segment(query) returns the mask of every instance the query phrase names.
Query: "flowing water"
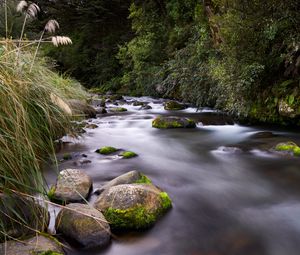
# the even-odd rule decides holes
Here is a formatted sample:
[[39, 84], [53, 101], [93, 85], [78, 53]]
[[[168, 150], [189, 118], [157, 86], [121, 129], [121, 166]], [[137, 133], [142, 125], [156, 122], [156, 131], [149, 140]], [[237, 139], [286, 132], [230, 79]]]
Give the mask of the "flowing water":
[[[129, 112], [114, 114], [107, 114], [91, 121], [100, 127], [93, 129], [88, 129], [82, 138], [66, 146], [57, 156], [61, 157], [65, 152], [72, 152], [76, 159], [62, 162], [58, 169], [71, 168], [83, 169], [92, 177], [95, 189], [115, 177], [132, 170], [139, 170], [152, 179], [153, 183], [168, 192], [173, 202], [173, 208], [149, 230], [142, 232], [119, 233], [115, 235], [110, 246], [103, 250], [85, 251], [71, 250], [68, 254], [81, 255], [85, 254], [98, 255], [241, 255], [300, 255], [300, 171], [299, 167], [300, 159], [276, 154], [266, 151], [279, 142], [292, 140], [300, 144], [300, 137], [296, 132], [262, 127], [249, 127], [237, 125], [204, 125], [198, 124], [196, 129], [159, 130], [151, 127], [152, 120], [158, 115], [173, 115], [186, 116], [208, 123], [215, 120], [217, 113], [207, 109], [198, 111], [192, 108], [176, 112], [165, 111], [161, 103], [149, 98], [137, 98], [149, 102], [153, 110], [139, 110], [140, 106], [124, 105]], [[112, 146], [136, 152], [140, 156], [130, 159], [121, 159], [98, 154], [94, 151], [103, 146]], [[275, 137], [254, 139], [252, 135], [257, 131], [273, 131]], [[55, 184], [56, 174], [48, 169], [45, 176], [49, 184]], [[80, 159], [83, 153], [92, 163], [78, 166], [73, 165]], [[237, 149], [227, 150], [222, 146], [238, 146], [242, 151]], [[130, 101], [134, 98], [125, 98]], [[216, 117], [222, 119], [222, 115]]]

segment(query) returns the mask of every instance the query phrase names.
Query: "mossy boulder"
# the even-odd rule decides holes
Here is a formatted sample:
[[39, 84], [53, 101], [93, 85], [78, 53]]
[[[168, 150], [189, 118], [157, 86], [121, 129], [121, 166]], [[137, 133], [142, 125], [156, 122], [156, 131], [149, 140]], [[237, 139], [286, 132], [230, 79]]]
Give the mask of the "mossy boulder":
[[136, 157], [139, 155], [134, 152], [130, 151], [124, 151], [120, 153], [119, 156], [123, 157], [125, 159], [134, 158], [132, 157]]
[[103, 191], [95, 203], [95, 208], [102, 211], [105, 217], [114, 229], [144, 229], [153, 225], [166, 211], [172, 207], [172, 203], [167, 193], [163, 191], [151, 184], [123, 184], [121, 185], [117, 185]]
[[111, 188], [111, 187], [123, 184], [130, 184], [139, 183], [150, 184], [152, 183], [150, 179], [139, 171], [133, 170], [117, 177], [107, 183], [100, 188], [95, 190], [95, 192], [93, 193], [99, 194], [105, 190]]
[[53, 237], [49, 238], [42, 235], [40, 235], [32, 238], [20, 241], [8, 241], [4, 243], [0, 244], [0, 254], [11, 255], [63, 255], [65, 254], [61, 246], [58, 241], [54, 238]]
[[118, 151], [118, 149], [114, 147], [109, 146], [105, 146], [103, 147], [99, 148], [101, 149], [96, 150], [97, 153], [105, 155], [108, 155]]
[[294, 156], [300, 156], [300, 147], [296, 144], [293, 142], [287, 142], [285, 143], [280, 143], [275, 146], [275, 151], [287, 154], [290, 154]]
[[196, 126], [196, 125], [195, 121], [192, 120], [187, 118], [177, 117], [156, 117], [152, 122], [152, 127], [162, 129], [182, 128], [195, 128]]
[[57, 180], [56, 185], [51, 188], [51, 195], [49, 196], [50, 191], [47, 195], [54, 201], [59, 201], [67, 203], [72, 202], [76, 202], [84, 200], [82, 199], [87, 199], [92, 188], [92, 181], [90, 177], [84, 171], [77, 169], [65, 169], [59, 173]]
[[110, 241], [111, 234], [109, 225], [105, 219], [102, 213], [89, 205], [83, 204], [73, 203], [68, 205], [61, 210], [57, 216], [55, 226], [57, 233], [61, 233], [66, 239], [74, 242], [83, 248], [87, 248], [104, 247], [108, 245]]
[[122, 107], [117, 107], [113, 108], [108, 109], [112, 112], [125, 112], [128, 110], [126, 108]]
[[21, 196], [17, 196], [13, 194], [6, 194], [0, 193], [0, 216], [1, 220], [0, 233], [0, 242], [12, 238], [22, 238], [37, 234], [31, 229], [35, 229], [41, 232], [45, 231], [47, 229], [49, 222], [49, 214], [47, 210], [42, 206], [38, 204], [31, 198], [25, 198]]
[[179, 103], [175, 101], [169, 101], [164, 104], [164, 109], [167, 110], [182, 110], [186, 108], [187, 107], [183, 104]]

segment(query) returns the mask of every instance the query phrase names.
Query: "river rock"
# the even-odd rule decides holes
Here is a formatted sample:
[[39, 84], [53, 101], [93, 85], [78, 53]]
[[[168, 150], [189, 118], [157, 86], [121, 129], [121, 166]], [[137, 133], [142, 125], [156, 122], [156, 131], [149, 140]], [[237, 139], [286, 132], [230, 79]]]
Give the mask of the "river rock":
[[110, 241], [111, 232], [110, 227], [101, 212], [90, 206], [91, 205], [74, 203], [68, 205], [60, 211], [56, 219], [55, 225], [57, 233], [61, 233], [65, 238], [75, 242], [83, 248], [88, 248], [103, 247], [108, 245]]
[[85, 102], [80, 100], [72, 99], [70, 100], [68, 100], [68, 105], [70, 106], [73, 115], [84, 114], [89, 118], [95, 118], [96, 116], [96, 111], [93, 107], [89, 105]]
[[250, 138], [256, 139], [260, 139], [271, 138], [275, 137], [277, 135], [273, 135], [275, 134], [269, 131], [259, 131], [261, 132], [256, 132], [256, 133], [250, 136]]
[[[0, 233], [0, 242], [5, 240], [5, 236], [3, 233], [7, 233], [6, 239], [13, 238], [21, 238], [35, 234], [36, 233], [30, 229], [35, 229], [42, 232], [46, 230], [48, 226], [49, 222], [49, 214], [47, 210], [42, 206], [38, 204], [31, 198], [24, 198], [20, 196], [9, 194], [11, 195], [0, 193], [0, 216], [1, 220]], [[23, 223], [26, 222], [26, 224]]]
[[61, 171], [57, 179], [55, 187], [53, 188], [51, 198], [54, 200], [62, 201], [67, 203], [70, 202], [82, 201], [84, 199], [88, 198], [90, 191], [92, 187], [92, 181], [90, 177], [86, 173], [81, 170], [77, 169], [66, 169]]
[[149, 105], [145, 105], [141, 107], [140, 110], [149, 110], [153, 108]]
[[63, 250], [59, 244], [58, 243], [53, 237], [51, 239], [41, 235], [40, 235], [29, 239], [20, 241], [9, 241], [5, 243], [0, 244], [0, 254], [11, 255], [63, 255], [65, 254]]
[[97, 125], [93, 123], [90, 123], [86, 125], [85, 128], [91, 129], [95, 129], [98, 128], [98, 125]]
[[151, 180], [146, 176], [140, 172], [136, 170], [133, 170], [117, 177], [104, 185], [99, 189], [97, 189], [93, 192], [96, 194], [99, 194], [105, 190], [111, 188], [111, 187], [123, 184], [143, 183], [151, 183]]
[[296, 144], [293, 142], [287, 142], [285, 143], [280, 143], [276, 145], [274, 149], [275, 151], [284, 155], [289, 155], [298, 156], [299, 158], [300, 154], [300, 147]]
[[103, 114], [107, 113], [107, 110], [103, 107], [96, 107], [96, 113], [99, 114]]
[[192, 120], [187, 118], [179, 117], [156, 117], [152, 122], [152, 127], [157, 128], [163, 129], [180, 128], [194, 128], [196, 127], [196, 123]]
[[187, 107], [183, 104], [179, 103], [175, 101], [169, 101], [165, 103], [164, 108], [166, 110], [182, 110], [186, 108]]
[[118, 107], [114, 108], [110, 108], [109, 110], [112, 112], [125, 112], [128, 110], [126, 108], [122, 107]]
[[162, 191], [153, 185], [151, 184], [124, 184], [120, 185], [114, 186], [103, 191], [94, 204], [95, 208], [102, 211], [105, 217], [114, 229], [144, 229], [153, 225], [161, 215], [163, 215], [172, 205], [171, 201], [167, 193]]
[[135, 101], [131, 104], [134, 106], [142, 106], [146, 105], [146, 103], [138, 101]]

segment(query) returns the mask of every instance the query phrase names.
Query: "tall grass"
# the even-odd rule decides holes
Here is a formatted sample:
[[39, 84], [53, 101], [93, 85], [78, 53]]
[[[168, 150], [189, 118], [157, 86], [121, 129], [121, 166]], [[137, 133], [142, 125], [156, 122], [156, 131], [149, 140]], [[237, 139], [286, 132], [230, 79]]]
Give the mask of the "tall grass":
[[[13, 190], [28, 194], [45, 194], [44, 189], [44, 182], [41, 170], [41, 165], [50, 155], [54, 155], [54, 140], [70, 131], [70, 117], [50, 99], [52, 94], [62, 99], [73, 98], [80, 98], [86, 96], [78, 83], [70, 79], [65, 79], [49, 69], [45, 59], [41, 58], [37, 58], [33, 66], [31, 66], [34, 55], [34, 48], [30, 49], [23, 49], [22, 53], [19, 57], [19, 64], [22, 68], [16, 68], [15, 62], [18, 52], [16, 49], [17, 45], [13, 41], [5, 39], [0, 45], [0, 193], [9, 193]], [[22, 216], [15, 215], [18, 221], [23, 221]], [[0, 217], [0, 237], [1, 235], [1, 227], [4, 223]]]

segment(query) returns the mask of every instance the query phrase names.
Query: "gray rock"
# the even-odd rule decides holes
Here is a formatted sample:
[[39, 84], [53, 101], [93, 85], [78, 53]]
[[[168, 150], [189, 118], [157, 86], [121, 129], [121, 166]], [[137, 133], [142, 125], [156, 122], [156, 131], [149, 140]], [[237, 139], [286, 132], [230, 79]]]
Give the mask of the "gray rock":
[[140, 110], [149, 110], [153, 108], [149, 105], [145, 105], [141, 107]]
[[103, 247], [108, 245], [110, 241], [111, 232], [110, 227], [101, 212], [97, 210], [89, 205], [85, 204], [78, 204], [74, 203], [68, 205], [60, 211], [56, 219], [56, 223], [55, 225], [57, 233], [61, 233], [67, 239], [74, 241], [82, 247], [84, 248], [88, 248]]
[[259, 131], [261, 132], [256, 132], [256, 133], [250, 136], [250, 138], [257, 139], [272, 138], [276, 136], [276, 134], [275, 136], [272, 132], [268, 131]]
[[95, 194], [99, 194], [104, 191], [104, 190], [112, 187], [115, 186], [123, 184], [129, 184], [147, 182], [148, 179], [148, 183], [151, 182], [147, 177], [138, 171], [134, 170], [133, 170], [117, 177], [114, 179], [110, 181], [101, 187], [101, 188], [94, 191]]
[[152, 184], [124, 184], [120, 185], [117, 185], [103, 191], [94, 204], [95, 208], [102, 211], [105, 217], [114, 229], [144, 229], [153, 225], [161, 215], [165, 213], [172, 205], [171, 201], [167, 193], [163, 192]]
[[[11, 195], [0, 193], [0, 213], [1, 223], [0, 242], [10, 238], [24, 238], [24, 237], [33, 235], [36, 233], [30, 229], [35, 229], [42, 232], [46, 230], [48, 226], [49, 222], [49, 214], [47, 210], [42, 206], [38, 204], [31, 198], [24, 198], [20, 196], [9, 194]], [[7, 236], [2, 233], [6, 232]]]
[[22, 240], [22, 242], [14, 241], [9, 241], [5, 243], [0, 244], [0, 254], [11, 255], [23, 255], [48, 254], [52, 254], [49, 252], [55, 252], [56, 255], [63, 255], [65, 254], [58, 242], [53, 240], [54, 239], [47, 238], [44, 236], [40, 235], [26, 240]]
[[61, 171], [57, 179], [56, 184], [54, 188], [53, 200], [57, 200], [65, 202], [71, 202], [82, 201], [84, 197], [84, 199], [88, 198], [90, 191], [92, 187], [92, 181], [90, 177], [86, 173], [81, 170], [77, 169], [66, 169]]

